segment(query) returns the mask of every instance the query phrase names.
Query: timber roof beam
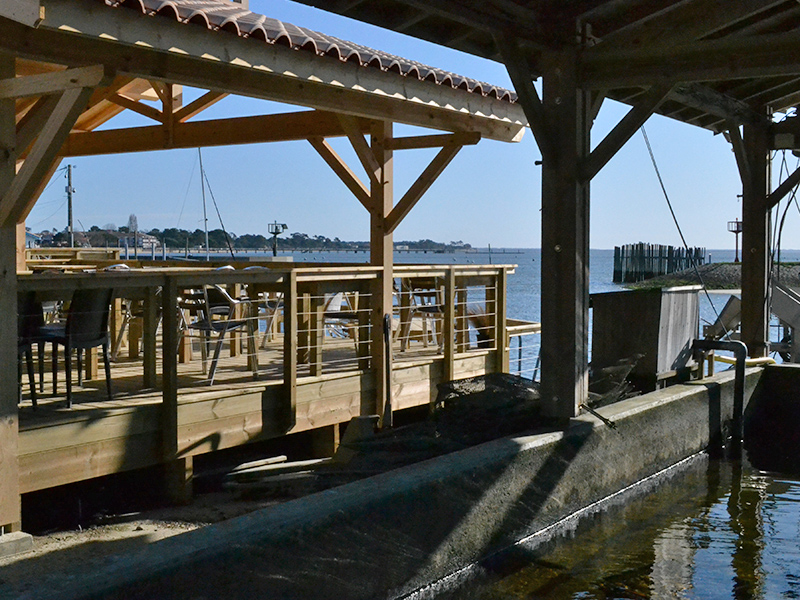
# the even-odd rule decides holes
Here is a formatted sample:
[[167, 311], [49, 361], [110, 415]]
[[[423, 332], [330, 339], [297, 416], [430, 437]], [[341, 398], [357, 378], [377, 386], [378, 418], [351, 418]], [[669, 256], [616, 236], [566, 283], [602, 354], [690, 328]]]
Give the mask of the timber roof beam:
[[[492, 0], [486, 3], [475, 0], [379, 0], [346, 4], [321, 0], [298, 0], [305, 3], [393, 29], [393, 20], [389, 15], [404, 14], [404, 33], [503, 62], [515, 75], [513, 79], [544, 154], [542, 131], [537, 133], [536, 102], [526, 80], [540, 77], [543, 58], [554, 52], [580, 47], [578, 85], [583, 91], [601, 92], [609, 99], [626, 102], [654, 86], [672, 82], [677, 84], [656, 113], [720, 133], [732, 122], [763, 127], [771, 113], [785, 111], [800, 102], [800, 4], [795, 0], [584, 0], [565, 2], [550, 0]], [[435, 19], [439, 29], [450, 24], [453, 35], [433, 38], [430, 20]]]
[[[86, 156], [174, 149], [303, 140], [311, 138], [336, 137], [346, 135], [336, 114], [319, 111], [300, 111], [280, 114], [189, 122], [182, 123], [176, 121], [173, 125], [171, 142], [164, 138], [164, 127], [159, 125], [87, 132], [74, 132], [69, 136], [60, 153], [64, 157]], [[362, 133], [369, 131], [368, 122], [354, 118], [354, 127]]]
[[364, 67], [308, 52], [300, 52], [282, 45], [260, 43], [223, 32], [209, 36], [208, 30], [179, 23], [166, 18], [145, 18], [136, 10], [60, 0], [46, 0], [48, 19], [36, 30], [6, 20], [0, 20], [0, 49], [31, 59], [80, 66], [99, 56], [108, 67], [129, 76], [254, 97], [378, 120], [389, 118], [395, 122], [449, 131], [474, 131], [490, 139], [518, 142], [524, 130], [524, 117], [520, 108], [514, 103], [410, 77], [400, 77], [393, 71]]
[[647, 85], [665, 77], [687, 82], [723, 80], [782, 75], [794, 75], [800, 73], [800, 54], [796, 51], [800, 43], [800, 31], [794, 30], [788, 32], [741, 38], [726, 38], [679, 45], [649, 46], [645, 49], [628, 50], [624, 49], [605, 49], [600, 45], [588, 49], [582, 58], [583, 66], [583, 83], [588, 87], [593, 88]]
[[582, 177], [584, 181], [591, 181], [594, 177], [622, 147], [644, 124], [654, 111], [664, 100], [672, 88], [672, 84], [660, 84], [652, 87], [630, 110], [616, 126], [606, 136], [596, 147], [587, 158], [582, 169]]

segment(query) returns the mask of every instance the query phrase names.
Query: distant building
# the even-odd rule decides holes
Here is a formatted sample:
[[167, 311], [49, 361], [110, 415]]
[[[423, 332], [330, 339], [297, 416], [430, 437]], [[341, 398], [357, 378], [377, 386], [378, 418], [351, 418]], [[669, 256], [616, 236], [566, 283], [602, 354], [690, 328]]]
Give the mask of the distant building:
[[161, 242], [157, 237], [144, 233], [140, 233], [136, 234], [132, 233], [117, 233], [118, 237], [118, 243], [119, 247], [126, 247], [131, 248], [138, 247], [148, 251], [154, 248], [161, 248]]
[[33, 248], [40, 247], [42, 240], [41, 236], [33, 233], [29, 230], [26, 230], [26, 234], [25, 243], [26, 248]]

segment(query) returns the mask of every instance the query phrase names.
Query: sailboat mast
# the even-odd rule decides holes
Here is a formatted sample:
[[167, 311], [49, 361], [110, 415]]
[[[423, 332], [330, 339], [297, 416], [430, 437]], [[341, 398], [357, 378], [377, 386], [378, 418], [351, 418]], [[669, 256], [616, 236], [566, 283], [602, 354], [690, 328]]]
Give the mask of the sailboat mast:
[[209, 247], [208, 226], [207, 212], [205, 190], [205, 176], [203, 166], [201, 150], [202, 149], [198, 148], [199, 161], [201, 181], [201, 187], [203, 206], [205, 241], [205, 245], [206, 261], [210, 261]]
[[68, 203], [68, 229], [69, 247], [74, 248], [75, 246], [73, 220], [73, 194], [75, 190], [72, 185], [72, 173], [73, 165], [69, 164], [67, 166], [67, 180], [68, 182], [66, 188]]

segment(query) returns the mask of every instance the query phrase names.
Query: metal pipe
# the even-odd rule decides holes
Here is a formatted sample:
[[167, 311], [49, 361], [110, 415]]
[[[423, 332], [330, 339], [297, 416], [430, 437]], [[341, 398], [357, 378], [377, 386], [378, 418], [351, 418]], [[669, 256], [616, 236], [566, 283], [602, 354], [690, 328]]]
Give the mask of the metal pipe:
[[740, 452], [743, 434], [744, 377], [748, 350], [746, 345], [740, 341], [694, 340], [692, 347], [695, 351], [724, 350], [733, 352], [736, 359], [735, 368], [732, 444], [733, 452]]

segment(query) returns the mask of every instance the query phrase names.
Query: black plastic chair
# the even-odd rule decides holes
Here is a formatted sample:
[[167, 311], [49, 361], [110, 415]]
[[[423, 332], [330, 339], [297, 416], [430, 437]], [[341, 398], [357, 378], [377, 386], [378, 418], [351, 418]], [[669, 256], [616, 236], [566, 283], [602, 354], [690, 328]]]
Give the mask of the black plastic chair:
[[57, 394], [57, 353], [58, 345], [64, 346], [65, 365], [67, 386], [67, 404], [71, 409], [72, 403], [72, 349], [78, 350], [77, 358], [79, 375], [78, 383], [82, 386], [82, 350], [102, 346], [108, 398], [112, 399], [110, 370], [108, 322], [113, 289], [81, 289], [74, 292], [67, 315], [66, 322], [46, 325], [39, 329], [39, 336], [42, 341], [53, 343], [53, 393]]
[[208, 384], [213, 385], [216, 369], [224, 339], [227, 332], [246, 327], [248, 323], [247, 319], [236, 319], [236, 306], [242, 304], [242, 300], [233, 298], [219, 285], [204, 286], [203, 295], [203, 301], [199, 308], [200, 318], [189, 324], [189, 328], [200, 332], [202, 336], [202, 357], [204, 370], [205, 369], [212, 332], [217, 335], [214, 353], [208, 373]]
[[34, 410], [38, 407], [32, 350], [33, 344], [38, 344], [41, 353], [43, 345], [40, 335], [40, 330], [44, 323], [42, 304], [37, 300], [35, 292], [23, 292], [18, 295], [18, 348], [20, 391], [21, 398], [22, 357], [25, 357], [31, 394], [31, 399]]

